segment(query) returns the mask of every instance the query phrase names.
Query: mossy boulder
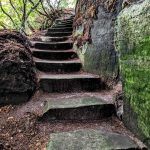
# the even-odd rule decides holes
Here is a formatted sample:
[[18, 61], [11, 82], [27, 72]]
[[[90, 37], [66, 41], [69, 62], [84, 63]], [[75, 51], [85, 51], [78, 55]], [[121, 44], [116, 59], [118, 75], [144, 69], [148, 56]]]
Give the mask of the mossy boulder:
[[117, 21], [116, 32], [117, 30], [116, 37], [116, 47], [120, 54], [120, 68], [122, 75], [123, 85], [125, 93], [124, 118], [123, 116], [125, 124], [147, 144], [150, 146], [150, 0], [145, 0], [134, 4], [129, 7], [126, 7], [119, 15]]

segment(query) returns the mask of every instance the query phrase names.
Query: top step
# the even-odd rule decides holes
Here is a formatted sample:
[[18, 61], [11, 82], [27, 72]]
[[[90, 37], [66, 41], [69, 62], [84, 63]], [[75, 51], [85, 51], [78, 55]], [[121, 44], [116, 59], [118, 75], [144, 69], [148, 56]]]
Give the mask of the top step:
[[59, 24], [68, 23], [73, 24], [73, 21], [69, 20], [71, 21], [67, 20], [69, 21], [63, 21], [55, 22]]
[[73, 24], [71, 23], [65, 23], [61, 24], [55, 24], [51, 27], [54, 28], [52, 27], [56, 28], [60, 28], [73, 27]]
[[64, 21], [73, 21], [73, 18], [68, 18], [66, 19], [58, 19], [54, 20], [57, 22]]
[[59, 22], [61, 23], [56, 23], [56, 25], [73, 25], [73, 22]]
[[73, 30], [73, 28], [72, 27], [58, 28], [52, 27], [54, 28], [50, 28], [49, 27], [48, 32], [72, 32]]

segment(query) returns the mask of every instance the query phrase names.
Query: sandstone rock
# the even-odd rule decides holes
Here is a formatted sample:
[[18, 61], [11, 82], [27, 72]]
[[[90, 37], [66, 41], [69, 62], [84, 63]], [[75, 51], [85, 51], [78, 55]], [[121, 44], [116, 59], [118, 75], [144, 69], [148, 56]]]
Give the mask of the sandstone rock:
[[120, 54], [120, 65], [122, 76], [125, 94], [126, 98], [124, 102], [124, 114], [123, 118], [126, 125], [128, 127], [136, 134], [139, 135], [144, 142], [150, 145], [150, 111], [149, 113], [150, 107], [150, 90], [149, 92], [150, 86], [150, 0], [145, 0], [144, 1], [140, 1], [136, 3], [133, 3], [130, 7], [126, 7], [119, 15], [117, 21], [116, 32], [117, 30], [116, 37], [116, 47]]
[[[122, 4], [122, 0], [113, 1], [111, 0], [105, 1], [101, 0], [97, 2], [98, 1], [91, 0], [87, 2], [86, 0], [86, 2], [79, 0], [78, 3], [76, 10], [76, 14], [74, 26], [75, 26], [74, 36], [75, 40], [75, 44], [74, 46], [78, 53], [83, 64], [84, 70], [88, 71], [89, 72], [97, 74], [111, 85], [111, 83], [116, 81], [119, 77], [118, 70], [118, 59], [117, 54], [115, 50], [114, 43], [114, 30], [116, 17], [119, 12], [120, 12]], [[92, 15], [87, 15], [90, 14]]]

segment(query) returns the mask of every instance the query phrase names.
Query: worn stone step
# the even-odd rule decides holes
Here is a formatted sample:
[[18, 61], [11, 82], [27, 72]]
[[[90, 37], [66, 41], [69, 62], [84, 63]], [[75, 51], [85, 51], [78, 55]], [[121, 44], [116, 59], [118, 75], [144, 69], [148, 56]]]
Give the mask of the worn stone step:
[[61, 149], [66, 150], [140, 150], [138, 146], [129, 136], [113, 132], [107, 131], [105, 129], [101, 130], [103, 129], [81, 129], [79, 130], [71, 131], [59, 133], [54, 133], [50, 135], [50, 140], [47, 147], [47, 150], [57, 150]]
[[80, 71], [80, 70], [82, 66], [80, 61], [78, 60], [80, 59], [74, 60], [58, 61], [52, 61], [40, 59], [34, 58], [35, 64], [36, 64], [36, 68], [41, 71], [48, 72], [55, 72], [64, 73], [64, 72], [68, 73], [72, 72], [76, 72]]
[[57, 50], [56, 52], [56, 50], [52, 51], [47, 50], [33, 49], [32, 50], [33, 56], [37, 58], [48, 60], [67, 60], [71, 59], [78, 58], [76, 53], [74, 52], [76, 51], [71, 50], [67, 50], [61, 51]]
[[55, 24], [73, 24], [73, 20], [71, 21], [72, 20], [68, 21], [70, 20], [66, 21], [62, 20], [64, 21], [60, 21]]
[[73, 22], [74, 18], [70, 17], [72, 18], [66, 18], [62, 19], [64, 18], [57, 19], [54, 21], [59, 22]]
[[52, 93], [53, 92], [75, 92], [90, 91], [94, 91], [99, 90], [105, 88], [105, 86], [103, 82], [101, 81], [99, 77], [94, 75], [88, 74], [55, 74], [57, 75], [49, 74], [45, 74], [43, 73], [39, 75], [39, 81], [40, 87], [43, 91]]
[[73, 20], [65, 20], [67, 21], [63, 20], [61, 21], [56, 21], [55, 24], [67, 24], [65, 23], [69, 24], [73, 24]]
[[73, 23], [71, 22], [58, 22], [60, 23], [55, 24], [59, 26], [60, 25], [73, 25]]
[[98, 97], [100, 96], [87, 94], [88, 95], [79, 94], [78, 92], [78, 95], [74, 95], [70, 96], [68, 93], [68, 96], [64, 97], [55, 98], [51, 98], [47, 95], [45, 99], [45, 105], [43, 109], [43, 113], [41, 116], [41, 120], [51, 121], [52, 120], [99, 120], [103, 118], [109, 117], [115, 114], [115, 108], [113, 103], [112, 102], [112, 98], [113, 100], [112, 96], [110, 101], [110, 97], [106, 95], [104, 96]]
[[49, 27], [48, 32], [72, 32], [73, 30], [73, 28], [71, 27], [68, 27], [64, 28], [50, 28]]
[[56, 37], [60, 36], [58, 37], [71, 36], [72, 34], [71, 30], [70, 32], [48, 32], [47, 31], [46, 36]]
[[70, 37], [71, 36], [58, 37], [42, 36], [40, 37], [40, 41], [45, 42], [62, 42], [67, 41]]
[[51, 27], [60, 28], [73, 27], [73, 24], [55, 24]]
[[72, 21], [72, 23], [74, 18], [72, 17], [70, 18], [61, 19], [63, 18], [59, 19], [54, 20], [57, 22], [60, 22], [65, 21], [63, 22]]
[[43, 49], [58, 50], [64, 50], [71, 49], [73, 47], [73, 43], [71, 42], [65, 41], [67, 42], [45, 42], [35, 41], [31, 41], [32, 45], [32, 47], [36, 48], [37, 49]]

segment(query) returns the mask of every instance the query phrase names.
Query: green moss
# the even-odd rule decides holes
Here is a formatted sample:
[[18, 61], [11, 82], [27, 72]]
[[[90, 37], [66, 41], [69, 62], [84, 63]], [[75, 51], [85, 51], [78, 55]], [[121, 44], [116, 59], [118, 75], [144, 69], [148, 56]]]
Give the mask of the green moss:
[[121, 70], [124, 81], [124, 88], [126, 96], [126, 100], [130, 103], [131, 109], [137, 114], [137, 118], [138, 126], [139, 128], [146, 138], [150, 138], [150, 37], [146, 38], [144, 38], [133, 50], [125, 54], [125, 53], [121, 55]]

